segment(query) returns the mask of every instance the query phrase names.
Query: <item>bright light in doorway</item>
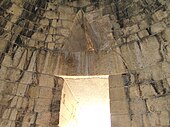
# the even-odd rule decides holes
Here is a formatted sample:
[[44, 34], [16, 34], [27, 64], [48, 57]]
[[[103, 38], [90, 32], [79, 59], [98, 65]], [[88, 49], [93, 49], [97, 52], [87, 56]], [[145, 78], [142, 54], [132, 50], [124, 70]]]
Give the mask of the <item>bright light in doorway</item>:
[[77, 78], [65, 78], [65, 81], [63, 86], [61, 103], [60, 108], [60, 116], [59, 127], [111, 127], [110, 112], [109, 88], [108, 77], [82, 77]]
[[83, 105], [78, 108], [78, 112], [77, 125], [76, 127], [111, 127], [110, 116], [110, 112], [109, 108], [107, 104], [95, 103], [90, 103], [92, 104]]

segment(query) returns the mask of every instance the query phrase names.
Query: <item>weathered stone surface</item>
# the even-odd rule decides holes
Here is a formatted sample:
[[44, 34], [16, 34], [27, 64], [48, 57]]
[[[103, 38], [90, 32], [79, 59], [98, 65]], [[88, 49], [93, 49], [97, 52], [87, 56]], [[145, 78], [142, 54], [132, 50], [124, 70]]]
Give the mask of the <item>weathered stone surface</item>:
[[36, 124], [39, 126], [45, 127], [49, 126], [49, 124], [51, 113], [49, 112], [42, 112], [44, 113], [40, 113], [38, 114]]
[[9, 119], [10, 120], [16, 120], [17, 112], [16, 108], [15, 110], [14, 108], [11, 112]]
[[148, 104], [149, 111], [153, 112], [157, 112], [169, 110], [170, 106], [169, 108], [169, 103], [167, 99], [169, 98], [167, 97], [165, 98], [161, 97], [160, 98], [150, 99], [147, 101], [147, 106]]
[[110, 100], [112, 101], [116, 101], [125, 100], [126, 98], [124, 87], [112, 88], [112, 86], [109, 90], [111, 91], [109, 91], [110, 95]]
[[26, 94], [26, 90], [28, 86], [24, 84], [18, 84], [17, 95], [20, 96], [24, 96]]
[[[115, 126], [118, 127], [129, 127], [130, 125], [130, 119], [128, 115], [111, 115], [111, 122], [113, 127]], [[123, 123], [122, 121], [123, 119]]]
[[39, 77], [39, 86], [41, 86], [53, 88], [55, 84], [54, 83], [54, 77], [53, 76], [45, 75], [41, 74]]
[[[149, 66], [153, 65], [158, 62], [161, 61], [161, 57], [159, 51], [159, 43], [157, 39], [155, 38], [157, 37], [152, 36], [154, 37], [150, 37], [145, 40], [141, 45], [142, 53], [144, 58], [145, 66]], [[153, 48], [154, 46], [154, 50]]]
[[162, 113], [161, 111], [160, 118], [160, 122], [161, 126], [169, 126], [169, 113], [165, 111], [163, 111]]
[[[146, 109], [145, 105], [146, 107], [145, 102], [144, 100], [139, 100], [141, 99], [137, 100], [131, 101], [130, 106], [132, 113], [137, 115], [144, 114], [146, 113]], [[140, 110], [139, 111], [139, 109], [140, 109]]]
[[109, 81], [110, 87], [123, 87], [123, 85], [122, 76], [120, 75], [110, 75], [109, 77]]
[[148, 34], [147, 30], [143, 30], [139, 32], [138, 31], [138, 35], [141, 40], [143, 38], [149, 36], [149, 32]]
[[153, 86], [152, 86], [149, 84], [143, 84], [140, 86], [140, 91], [141, 89], [142, 93], [143, 98], [150, 98], [152, 96], [156, 95], [156, 92], [154, 90]]
[[32, 98], [38, 98], [40, 87], [36, 86], [29, 86], [27, 95]]
[[111, 110], [110, 108], [112, 114], [116, 114], [119, 115], [122, 114], [120, 115], [124, 114], [122, 115], [128, 114], [128, 103], [125, 101], [111, 101], [110, 106]]
[[[5, 127], [13, 127], [17, 126], [30, 127], [36, 126], [47, 127], [56, 127], [59, 123], [59, 114], [63, 84], [64, 80], [55, 76], [63, 75], [72, 76], [109, 75], [111, 115], [111, 122], [113, 127], [169, 127], [169, 117], [170, 103], [169, 99], [170, 85], [170, 52], [170, 36], [169, 24], [170, 2], [167, 0], [143, 0], [137, 1], [133, 0], [127, 1], [107, 1], [101, 0], [75, 1], [71, 0], [67, 1], [31, 0], [1, 0], [0, 3], [0, 93], [0, 126]], [[70, 110], [74, 108], [67, 101]], [[70, 117], [70, 113], [66, 112], [66, 117]], [[71, 94], [66, 99], [71, 99]]]
[[157, 23], [152, 25], [151, 28], [152, 33], [155, 34], [160, 32], [164, 30], [166, 26], [165, 24], [161, 22], [162, 23]]
[[[50, 98], [48, 99], [52, 98], [52, 88], [44, 87], [40, 87], [39, 97], [42, 98]], [[44, 94], [45, 93], [47, 94]]]

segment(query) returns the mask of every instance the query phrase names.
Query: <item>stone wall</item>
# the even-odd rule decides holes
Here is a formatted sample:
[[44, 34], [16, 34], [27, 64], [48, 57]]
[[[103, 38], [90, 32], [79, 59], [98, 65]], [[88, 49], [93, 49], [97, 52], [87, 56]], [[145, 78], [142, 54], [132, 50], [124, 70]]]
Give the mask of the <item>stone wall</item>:
[[138, 81], [137, 77], [133, 77], [133, 76], [128, 74], [125, 74], [121, 75], [115, 75], [109, 76], [110, 96], [110, 104], [111, 118], [112, 126], [121, 127], [168, 127], [169, 125], [169, 120], [170, 96], [168, 92], [161, 93], [162, 88], [164, 87], [169, 88], [168, 83], [166, 79], [159, 81], [143, 81], [142, 83], [136, 82]]
[[[59, 112], [61, 92], [63, 81], [58, 75], [113, 75], [113, 83], [110, 84], [111, 107], [118, 107], [111, 109], [112, 121], [119, 121], [111, 123], [116, 126], [151, 127], [168, 127], [170, 124], [169, 117], [170, 103], [169, 99], [170, 87], [170, 66], [169, 62], [170, 58], [170, 36], [169, 38], [170, 30], [170, 2], [167, 0], [109, 0], [103, 1], [96, 0], [86, 1], [82, 0], [78, 2], [74, 1], [36, 0], [0, 0], [0, 83], [0, 126], [4, 127], [37, 126], [58, 126]], [[125, 118], [127, 124], [123, 125], [121, 118]], [[78, 36], [81, 31], [82, 38]], [[114, 84], [120, 85], [114, 88]], [[116, 94], [120, 94], [118, 99]], [[75, 25], [79, 27], [74, 29]], [[76, 46], [74, 41], [78, 42]], [[77, 31], [80, 27], [82, 30]], [[119, 76], [118, 80], [115, 76]], [[119, 105], [123, 105], [119, 109]], [[115, 92], [120, 90], [120, 93]]]
[[[169, 61], [168, 63], [169, 55], [169, 44], [170, 40], [168, 36], [170, 31], [169, 32], [169, 27], [170, 5], [169, 1], [163, 1], [159, 0], [155, 1], [142, 1], [135, 1], [137, 2], [129, 1], [125, 1], [130, 5], [120, 7], [121, 2], [115, 3], [113, 6], [118, 12], [112, 15], [113, 23], [113, 34], [115, 41], [113, 45], [113, 50], [119, 46], [120, 54], [124, 60], [126, 67], [127, 72], [121, 76], [124, 81], [124, 90], [128, 104], [129, 109], [128, 112], [130, 120], [129, 125], [123, 125], [129, 127], [129, 126], [138, 127], [155, 127], [159, 126], [164, 127], [168, 127], [170, 124], [169, 118], [170, 118], [169, 111], [170, 107], [169, 96], [170, 91], [169, 74]], [[117, 80], [115, 79], [113, 84], [116, 84]], [[131, 5], [130, 2], [134, 2]], [[124, 114], [125, 117], [125, 111]], [[114, 117], [111, 118], [114, 119]]]
[[0, 76], [1, 83], [0, 92], [0, 127], [26, 127], [30, 126], [33, 127], [38, 126], [36, 127], [58, 126], [59, 120], [59, 112], [60, 108], [61, 92], [63, 83], [63, 79], [53, 75], [52, 73], [53, 67], [49, 66], [49, 62], [53, 61], [44, 61], [49, 57], [44, 54], [51, 52], [52, 49], [61, 44], [56, 44], [52, 39], [55, 34], [55, 39], [58, 37], [63, 36], [55, 31], [57, 24], [63, 31], [62, 21], [58, 22], [58, 14], [53, 11], [57, 8], [52, 5], [45, 0], [30, 1], [6, 0], [1, 0], [0, 3], [0, 46], [0, 57], [1, 61]]
[[128, 88], [124, 87], [124, 83], [123, 79], [121, 75], [114, 75], [110, 76], [109, 77], [109, 88], [110, 104], [111, 121], [111, 127], [131, 127], [130, 111], [129, 106], [129, 102], [128, 97], [126, 93], [127, 93], [127, 89]]
[[1, 91], [0, 99], [1, 97], [0, 103], [0, 107], [1, 111], [0, 115], [1, 117], [0, 121], [0, 126], [3, 127], [21, 127], [19, 126], [25, 127], [32, 126], [42, 127], [53, 126], [57, 127], [59, 120], [59, 112], [60, 108], [61, 92], [63, 83], [63, 79], [60, 78], [55, 76], [43, 74], [38, 74], [34, 72], [21, 71], [19, 70], [8, 68], [3, 68], [6, 72], [7, 73], [3, 73], [3, 78], [1, 75], [1, 82], [0, 93]]
[[60, 114], [59, 123], [59, 127], [76, 127], [77, 123], [77, 114], [78, 102], [74, 96], [70, 88], [65, 81], [63, 85], [62, 94], [60, 108]]

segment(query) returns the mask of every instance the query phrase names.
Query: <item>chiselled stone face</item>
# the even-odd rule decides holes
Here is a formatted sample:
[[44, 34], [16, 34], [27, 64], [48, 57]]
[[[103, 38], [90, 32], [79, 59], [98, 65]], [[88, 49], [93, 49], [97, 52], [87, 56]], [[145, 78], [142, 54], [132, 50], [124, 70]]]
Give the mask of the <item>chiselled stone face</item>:
[[110, 75], [109, 80], [111, 123], [113, 127], [169, 127], [170, 110], [170, 63], [170, 4], [169, 0], [0, 0], [0, 127], [57, 127], [59, 123], [60, 102], [64, 80], [61, 76], [71, 76]]

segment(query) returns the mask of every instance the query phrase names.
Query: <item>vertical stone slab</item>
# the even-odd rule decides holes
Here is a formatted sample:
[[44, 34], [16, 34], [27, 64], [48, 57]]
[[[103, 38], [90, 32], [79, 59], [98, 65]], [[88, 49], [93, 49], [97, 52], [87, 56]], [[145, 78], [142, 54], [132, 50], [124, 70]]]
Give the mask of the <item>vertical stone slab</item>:
[[72, 90], [71, 90], [69, 85], [65, 82], [63, 87], [62, 94], [61, 102], [60, 111], [59, 125], [60, 127], [64, 127], [69, 126], [69, 127], [73, 126], [73, 124], [75, 125], [77, 121], [77, 108], [78, 102], [72, 92]]
[[126, 97], [125, 89], [124, 88], [124, 84], [123, 80], [122, 75], [113, 75], [109, 76], [109, 88], [110, 104], [111, 121], [111, 127], [130, 127], [130, 121], [129, 112], [128, 103]]
[[61, 104], [62, 92], [63, 87], [64, 83], [64, 79], [60, 77], [54, 77], [54, 88], [52, 90], [53, 95], [50, 108], [51, 116], [50, 120], [49, 127], [58, 127], [59, 125], [59, 116]]

